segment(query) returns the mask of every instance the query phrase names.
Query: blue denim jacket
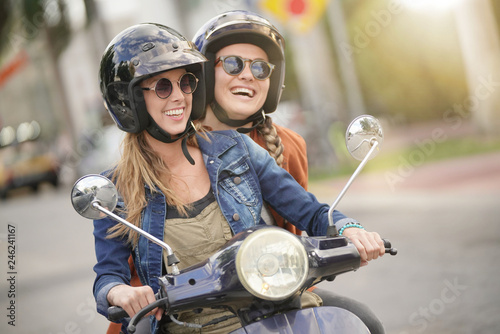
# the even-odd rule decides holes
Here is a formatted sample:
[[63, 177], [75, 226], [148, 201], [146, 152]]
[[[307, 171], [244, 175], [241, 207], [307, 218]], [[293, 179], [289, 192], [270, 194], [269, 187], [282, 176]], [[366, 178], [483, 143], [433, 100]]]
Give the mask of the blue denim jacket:
[[[220, 207], [234, 234], [258, 224], [264, 224], [260, 214], [264, 200], [281, 215], [309, 235], [326, 235], [329, 205], [319, 203], [314, 195], [305, 191], [288, 172], [278, 166], [270, 155], [250, 138], [234, 130], [209, 132], [209, 141], [198, 135], [199, 144], [210, 179], [212, 190]], [[130, 272], [127, 260], [132, 251], [136, 269], [142, 283], [150, 285], [155, 292], [159, 290], [158, 278], [162, 272], [162, 248], [141, 236], [137, 246], [132, 250], [122, 239], [106, 239], [106, 230], [117, 223], [108, 217], [94, 222], [94, 231], [97, 262], [94, 269], [97, 275], [94, 285], [94, 295], [96, 299], [98, 312], [106, 316], [108, 307], [107, 294], [112, 287], [119, 284], [130, 284]], [[143, 212], [142, 221], [142, 229], [162, 240], [167, 207], [164, 195], [159, 191], [152, 192], [146, 189], [147, 205]], [[338, 229], [350, 222], [356, 221], [334, 210], [333, 219]]]

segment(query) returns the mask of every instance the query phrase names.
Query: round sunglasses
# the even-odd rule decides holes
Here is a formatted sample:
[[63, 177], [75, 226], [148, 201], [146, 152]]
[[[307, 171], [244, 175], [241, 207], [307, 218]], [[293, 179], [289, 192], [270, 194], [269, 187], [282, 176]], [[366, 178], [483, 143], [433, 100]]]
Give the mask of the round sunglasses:
[[239, 75], [244, 69], [246, 62], [250, 62], [250, 68], [251, 72], [255, 79], [260, 80], [264, 80], [270, 77], [275, 67], [276, 66], [264, 60], [258, 59], [254, 60], [232, 55], [233, 56], [221, 56], [216, 59], [215, 66], [221, 61], [224, 71], [228, 74], [234, 76]]
[[[156, 95], [161, 99], [165, 99], [169, 97], [173, 90], [173, 85], [172, 81], [166, 78], [161, 78], [155, 83], [154, 87], [150, 87], [142, 88], [142, 90], [150, 90], [155, 91]], [[188, 94], [192, 94], [196, 90], [199, 79], [192, 73], [188, 72], [182, 75], [177, 81], [179, 87], [183, 93]]]

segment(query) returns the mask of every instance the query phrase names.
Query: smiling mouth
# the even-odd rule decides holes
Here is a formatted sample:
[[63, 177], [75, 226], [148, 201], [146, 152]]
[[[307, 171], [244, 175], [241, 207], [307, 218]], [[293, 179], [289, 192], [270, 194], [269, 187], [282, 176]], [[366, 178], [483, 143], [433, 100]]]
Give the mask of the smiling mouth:
[[183, 108], [178, 108], [180, 109], [174, 109], [162, 112], [166, 116], [174, 117], [178, 117], [182, 115], [184, 110]]
[[250, 98], [254, 96], [254, 91], [250, 89], [244, 88], [239, 88], [241, 87], [233, 89], [231, 91], [232, 94], [237, 95], [250, 97]]

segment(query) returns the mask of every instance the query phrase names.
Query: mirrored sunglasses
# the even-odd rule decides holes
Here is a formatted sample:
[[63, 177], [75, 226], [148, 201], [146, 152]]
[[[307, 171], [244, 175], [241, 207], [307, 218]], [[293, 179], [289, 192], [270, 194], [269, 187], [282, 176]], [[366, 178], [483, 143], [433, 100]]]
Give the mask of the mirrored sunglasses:
[[239, 75], [244, 69], [246, 62], [250, 62], [250, 68], [251, 72], [255, 79], [260, 80], [264, 80], [270, 77], [275, 67], [276, 66], [264, 60], [256, 59], [257, 60], [248, 59], [237, 56], [221, 56], [216, 59], [215, 66], [221, 61], [224, 71], [228, 74], [234, 76]]
[[[160, 78], [156, 83], [154, 87], [150, 87], [142, 88], [142, 90], [150, 90], [155, 91], [156, 95], [161, 99], [165, 99], [169, 97], [173, 90], [173, 84], [169, 79], [165, 78]], [[199, 80], [193, 73], [187, 72], [182, 75], [177, 82], [182, 92], [186, 94], [192, 94], [196, 90], [198, 81]]]

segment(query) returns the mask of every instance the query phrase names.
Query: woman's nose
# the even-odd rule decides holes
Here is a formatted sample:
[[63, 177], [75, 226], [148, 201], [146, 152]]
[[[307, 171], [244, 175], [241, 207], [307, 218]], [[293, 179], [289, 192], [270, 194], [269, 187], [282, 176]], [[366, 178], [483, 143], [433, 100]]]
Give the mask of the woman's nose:
[[250, 68], [250, 64], [249, 62], [245, 62], [244, 65], [244, 67], [242, 71], [239, 75], [240, 78], [246, 80], [253, 80], [253, 78], [254, 78]]
[[185, 98], [184, 94], [181, 89], [179, 85], [179, 84], [174, 83], [172, 88], [172, 92], [170, 96], [170, 99], [175, 101], [182, 100]]

